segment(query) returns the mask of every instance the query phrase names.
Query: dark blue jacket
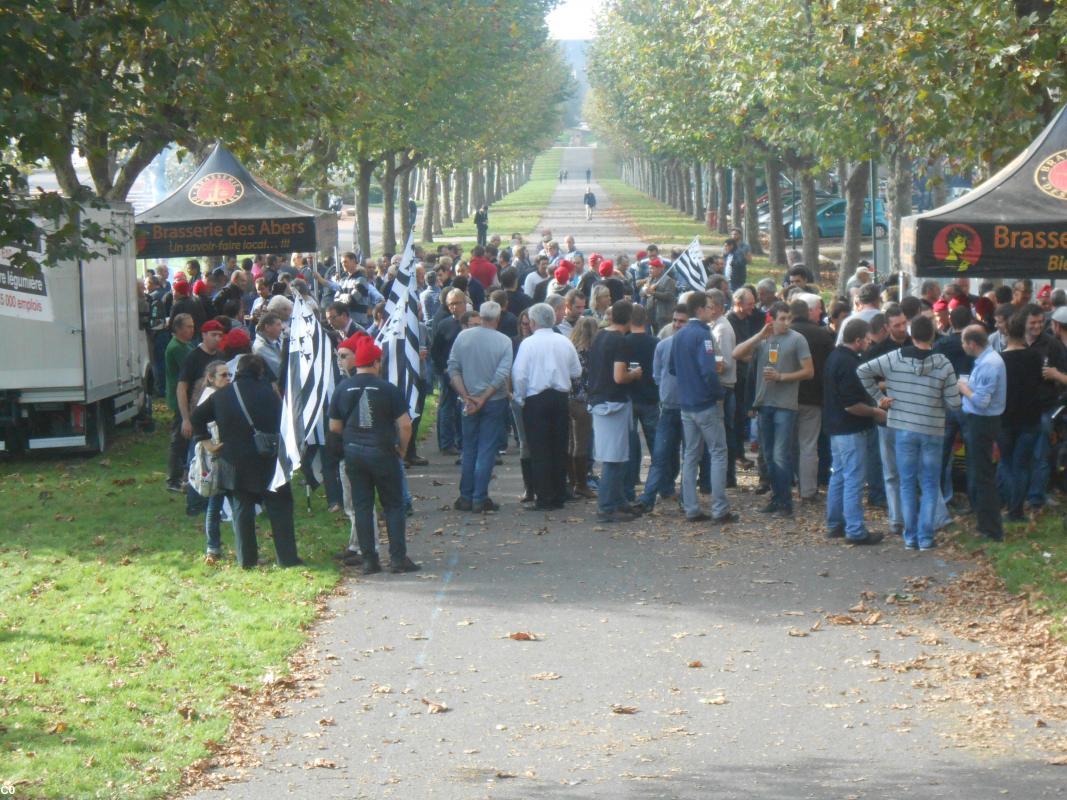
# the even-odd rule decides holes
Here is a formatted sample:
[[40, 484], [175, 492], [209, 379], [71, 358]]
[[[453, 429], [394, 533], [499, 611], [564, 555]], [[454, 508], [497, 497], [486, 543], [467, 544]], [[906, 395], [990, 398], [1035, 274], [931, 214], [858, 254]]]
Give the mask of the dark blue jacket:
[[670, 373], [676, 376], [680, 409], [684, 411], [700, 411], [710, 408], [724, 396], [716, 369], [714, 342], [709, 325], [693, 318], [673, 336], [674, 340], [671, 349]]

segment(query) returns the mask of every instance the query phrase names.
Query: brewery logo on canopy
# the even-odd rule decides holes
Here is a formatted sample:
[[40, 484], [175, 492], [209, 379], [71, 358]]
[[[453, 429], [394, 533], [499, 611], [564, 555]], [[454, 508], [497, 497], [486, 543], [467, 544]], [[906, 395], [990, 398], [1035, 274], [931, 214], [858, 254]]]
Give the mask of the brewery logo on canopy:
[[954, 267], [957, 272], [964, 272], [978, 262], [982, 253], [982, 244], [981, 239], [977, 231], [969, 225], [961, 223], [954, 223], [945, 226], [939, 230], [934, 239], [933, 246], [934, 257], [946, 267]]
[[229, 205], [238, 201], [244, 194], [244, 185], [235, 177], [226, 173], [215, 172], [204, 176], [195, 182], [188, 191], [188, 199], [195, 205], [205, 207], [220, 207]]
[[1067, 150], [1060, 150], [1042, 161], [1035, 171], [1034, 180], [1038, 187], [1047, 194], [1061, 200], [1067, 200]]

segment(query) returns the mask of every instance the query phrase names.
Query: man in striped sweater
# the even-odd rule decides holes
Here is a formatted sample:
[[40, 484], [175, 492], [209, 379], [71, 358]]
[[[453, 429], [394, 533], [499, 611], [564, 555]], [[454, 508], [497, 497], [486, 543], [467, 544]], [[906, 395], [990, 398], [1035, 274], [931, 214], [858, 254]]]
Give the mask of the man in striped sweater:
[[911, 322], [912, 344], [860, 365], [856, 371], [867, 392], [888, 414], [888, 427], [894, 430], [896, 458], [900, 479], [900, 495], [905, 527], [904, 536], [906, 549], [933, 550], [935, 516], [940, 494], [941, 447], [945, 429], [945, 411], [960, 409], [961, 403], [955, 372], [947, 357], [931, 350], [936, 335], [933, 320], [920, 315]]

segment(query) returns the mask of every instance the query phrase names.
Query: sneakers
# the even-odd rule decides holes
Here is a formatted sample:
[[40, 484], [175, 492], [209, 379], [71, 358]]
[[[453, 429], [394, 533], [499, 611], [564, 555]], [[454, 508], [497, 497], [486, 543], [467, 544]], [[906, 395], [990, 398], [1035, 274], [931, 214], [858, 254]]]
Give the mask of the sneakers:
[[405, 465], [409, 467], [418, 466], [427, 466], [429, 463], [427, 459], [420, 456], [416, 456], [412, 458], [405, 461]]
[[734, 512], [728, 512], [720, 516], [715, 516], [711, 517], [712, 523], [722, 525], [738, 522], [740, 518], [738, 514]]
[[775, 513], [781, 510], [781, 508], [776, 501], [772, 501], [759, 509], [760, 513], [769, 514]]
[[760, 483], [754, 491], [755, 494], [759, 495], [768, 494], [771, 490], [771, 485], [764, 483]]
[[210, 566], [216, 565], [219, 561], [221, 557], [221, 553], [209, 552], [205, 554], [204, 560], [204, 564]]
[[338, 504], [334, 504], [328, 507], [328, 513], [333, 514], [339, 514], [344, 511], [343, 506]]
[[472, 504], [470, 510], [474, 513], [492, 513], [500, 510], [500, 506], [494, 502], [491, 498], [487, 497], [484, 501], [480, 501]]
[[390, 573], [397, 574], [415, 572], [420, 570], [421, 566], [417, 564], [407, 557], [398, 562], [390, 564]]
[[845, 538], [845, 532], [843, 527], [835, 527], [829, 529], [824, 536], [828, 539], [838, 539]]
[[646, 508], [643, 503], [635, 502], [627, 505], [623, 510], [628, 513], [636, 517], [639, 517], [646, 513]]
[[905, 549], [911, 551], [917, 551], [920, 549], [917, 542], [905, 542]]
[[175, 493], [182, 493], [182, 487], [180, 482], [168, 480], [166, 483], [166, 487], [167, 491]]
[[453, 505], [453, 508], [458, 511], [471, 511], [473, 506], [471, 500], [460, 496], [462, 497], [457, 498]]
[[699, 512], [693, 515], [686, 515], [686, 521], [691, 523], [695, 523], [709, 521], [711, 520], [711, 516], [708, 514], [703, 512]]
[[918, 548], [920, 551], [925, 552], [935, 550], [937, 547], [936, 542], [932, 542], [925, 544], [920, 544]]
[[653, 510], [653, 506], [647, 504], [639, 500], [630, 505], [630, 510], [634, 513], [641, 515], [649, 513]]
[[382, 568], [378, 557], [370, 558], [363, 561], [362, 566], [362, 574], [367, 575], [376, 574], [382, 572]]

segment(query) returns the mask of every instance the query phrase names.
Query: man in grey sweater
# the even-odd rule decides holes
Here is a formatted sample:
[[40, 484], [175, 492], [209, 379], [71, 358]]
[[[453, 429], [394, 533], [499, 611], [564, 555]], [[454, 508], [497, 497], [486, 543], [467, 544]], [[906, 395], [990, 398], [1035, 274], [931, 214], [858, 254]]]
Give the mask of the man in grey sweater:
[[933, 320], [921, 315], [911, 322], [912, 344], [859, 365], [857, 373], [867, 392], [888, 414], [887, 426], [895, 432], [895, 451], [900, 480], [900, 502], [904, 520], [904, 540], [906, 549], [930, 550], [934, 548], [935, 521], [940, 500], [941, 448], [944, 435], [946, 409], [959, 410], [961, 401], [954, 369], [945, 355], [931, 351], [935, 336]]
[[454, 503], [455, 509], [480, 513], [496, 511], [500, 508], [488, 495], [488, 487], [507, 413], [507, 387], [513, 360], [512, 344], [508, 337], [496, 330], [501, 314], [501, 307], [497, 302], [487, 301], [479, 309], [481, 325], [462, 331], [456, 338], [447, 361], [447, 371], [453, 387], [462, 403], [462, 432], [463, 442], [460, 496]]

